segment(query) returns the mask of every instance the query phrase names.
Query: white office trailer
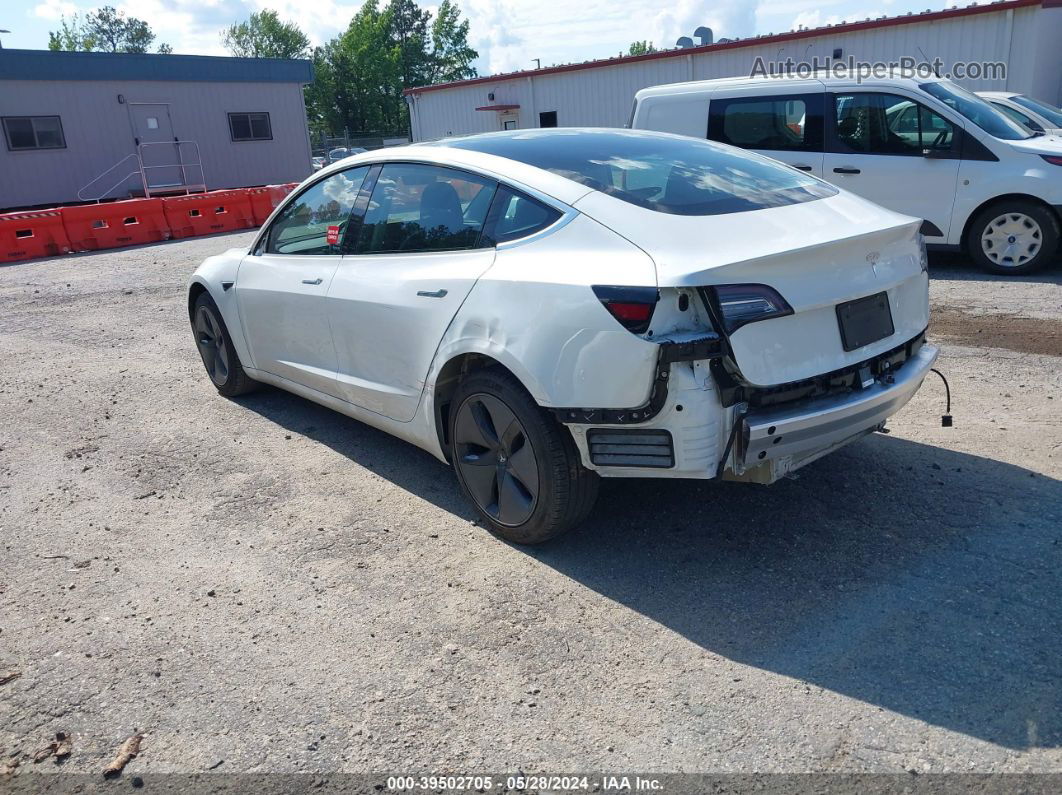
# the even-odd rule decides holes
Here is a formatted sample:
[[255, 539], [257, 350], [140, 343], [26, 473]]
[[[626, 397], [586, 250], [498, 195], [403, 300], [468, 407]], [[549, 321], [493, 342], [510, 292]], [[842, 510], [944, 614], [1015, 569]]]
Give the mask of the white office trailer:
[[[736, 40], [720, 39], [709, 45], [538, 69], [407, 90], [413, 141], [506, 129], [583, 126], [623, 127], [628, 122], [635, 93], [642, 88], [668, 83], [750, 75], [757, 62], [825, 65], [828, 61], [895, 62], [907, 57], [924, 64], [938, 60], [945, 75], [972, 63], [978, 76], [954, 79], [971, 90], [1018, 91], [1058, 105], [1062, 100], [1062, 0], [1004, 0], [995, 3], [859, 21]], [[997, 76], [998, 67], [978, 68], [980, 62], [1005, 65], [1005, 77]]]

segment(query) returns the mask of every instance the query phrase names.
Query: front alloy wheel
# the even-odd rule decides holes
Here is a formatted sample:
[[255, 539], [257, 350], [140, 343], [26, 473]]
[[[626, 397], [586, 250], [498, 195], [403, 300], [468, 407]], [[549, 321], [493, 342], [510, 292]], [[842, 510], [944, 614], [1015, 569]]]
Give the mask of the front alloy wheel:
[[219, 393], [227, 397], [234, 397], [254, 390], [259, 384], [245, 373], [218, 307], [209, 294], [204, 290], [197, 297], [190, 313], [191, 324], [195, 342], [208, 375]]
[[214, 314], [211, 307], [204, 304], [199, 306], [196, 312], [194, 325], [195, 339], [205, 367], [212, 381], [218, 386], [224, 386], [229, 376], [229, 361], [225, 344], [225, 336], [219, 320]]
[[459, 407], [455, 425], [455, 464], [461, 471], [461, 478], [478, 507], [499, 524], [509, 527], [517, 526], [527, 521], [534, 511], [539, 493], [538, 464], [534, 449], [521, 423], [512, 410], [498, 398], [486, 393], [469, 396]]

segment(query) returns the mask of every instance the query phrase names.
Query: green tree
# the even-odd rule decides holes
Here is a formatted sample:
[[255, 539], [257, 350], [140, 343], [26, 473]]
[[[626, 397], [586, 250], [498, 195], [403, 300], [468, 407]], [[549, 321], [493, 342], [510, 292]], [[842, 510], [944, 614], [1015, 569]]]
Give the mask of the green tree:
[[399, 47], [392, 41], [390, 9], [381, 10], [377, 0], [366, 0], [343, 34], [314, 51], [315, 81], [307, 90], [307, 104], [312, 129], [339, 132], [345, 128], [352, 131], [383, 131], [400, 129], [404, 122], [404, 103], [401, 96], [402, 77]]
[[110, 6], [105, 6], [80, 17], [75, 13], [68, 22], [67, 18], [60, 19], [60, 29], [49, 33], [49, 49], [73, 51], [99, 51], [117, 53], [145, 53], [156, 37], [147, 22], [134, 17], [130, 17]]
[[431, 25], [431, 51], [429, 59], [430, 68], [428, 78], [429, 83], [448, 82], [476, 77], [477, 71], [472, 64], [479, 56], [478, 52], [468, 44], [469, 20], [460, 20], [460, 9], [450, 0], [443, 0]]
[[658, 51], [657, 49], [651, 41], [643, 40], [632, 42], [630, 46], [627, 55], [632, 56], [643, 55], [653, 53]]
[[88, 35], [83, 19], [76, 13], [68, 19], [64, 17], [60, 19], [60, 29], [49, 33], [48, 49], [54, 51], [92, 51], [95, 47], [95, 43]]
[[156, 51], [161, 54], [173, 54], [173, 50], [172, 46], [167, 43], [160, 43]]
[[315, 82], [306, 89], [306, 101], [311, 131], [397, 131], [408, 127], [408, 110], [402, 92], [406, 88], [476, 76], [472, 63], [479, 54], [467, 44], [469, 22], [461, 20], [459, 10], [452, 0], [443, 0], [434, 21], [430, 12], [420, 9], [413, 0], [391, 0], [382, 8], [379, 0], [366, 0], [342, 34], [314, 51]]
[[309, 40], [296, 24], [283, 22], [274, 10], [265, 10], [252, 14], [247, 21], [233, 24], [222, 33], [222, 43], [236, 57], [248, 57], [292, 59], [307, 57], [311, 48]]
[[393, 44], [398, 48], [402, 85], [409, 87], [427, 84], [431, 68], [430, 64], [428, 27], [431, 20], [431, 13], [420, 8], [414, 0], [391, 0], [385, 10], [389, 23], [388, 35]]

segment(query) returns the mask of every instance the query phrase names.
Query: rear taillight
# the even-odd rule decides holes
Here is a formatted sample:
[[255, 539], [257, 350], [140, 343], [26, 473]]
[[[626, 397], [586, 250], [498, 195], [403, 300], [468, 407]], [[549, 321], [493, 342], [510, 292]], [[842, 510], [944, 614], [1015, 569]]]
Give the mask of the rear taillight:
[[1062, 156], [1048, 155], [1040, 155], [1044, 160], [1052, 164], [1062, 166]]
[[793, 309], [777, 291], [765, 285], [759, 284], [736, 284], [732, 285], [718, 285], [711, 288], [726, 331], [732, 333], [742, 326], [754, 322], [793, 314]]
[[643, 287], [607, 286], [595, 285], [592, 289], [602, 304], [617, 321], [632, 333], [641, 334], [648, 330], [653, 313], [659, 298], [659, 291], [655, 288]]

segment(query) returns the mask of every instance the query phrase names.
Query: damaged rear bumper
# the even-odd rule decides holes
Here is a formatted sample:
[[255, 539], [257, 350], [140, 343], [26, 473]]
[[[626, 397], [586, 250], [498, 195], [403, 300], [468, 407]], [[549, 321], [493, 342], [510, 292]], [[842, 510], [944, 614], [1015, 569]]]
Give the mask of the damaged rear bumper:
[[908, 402], [919, 388], [938, 356], [938, 348], [928, 344], [923, 346], [895, 372], [879, 377], [868, 387], [840, 396], [829, 396], [801, 402], [799, 408], [792, 406], [757, 409], [742, 417], [732, 461], [725, 474], [731, 479], [771, 482], [861, 436], [874, 431]]

